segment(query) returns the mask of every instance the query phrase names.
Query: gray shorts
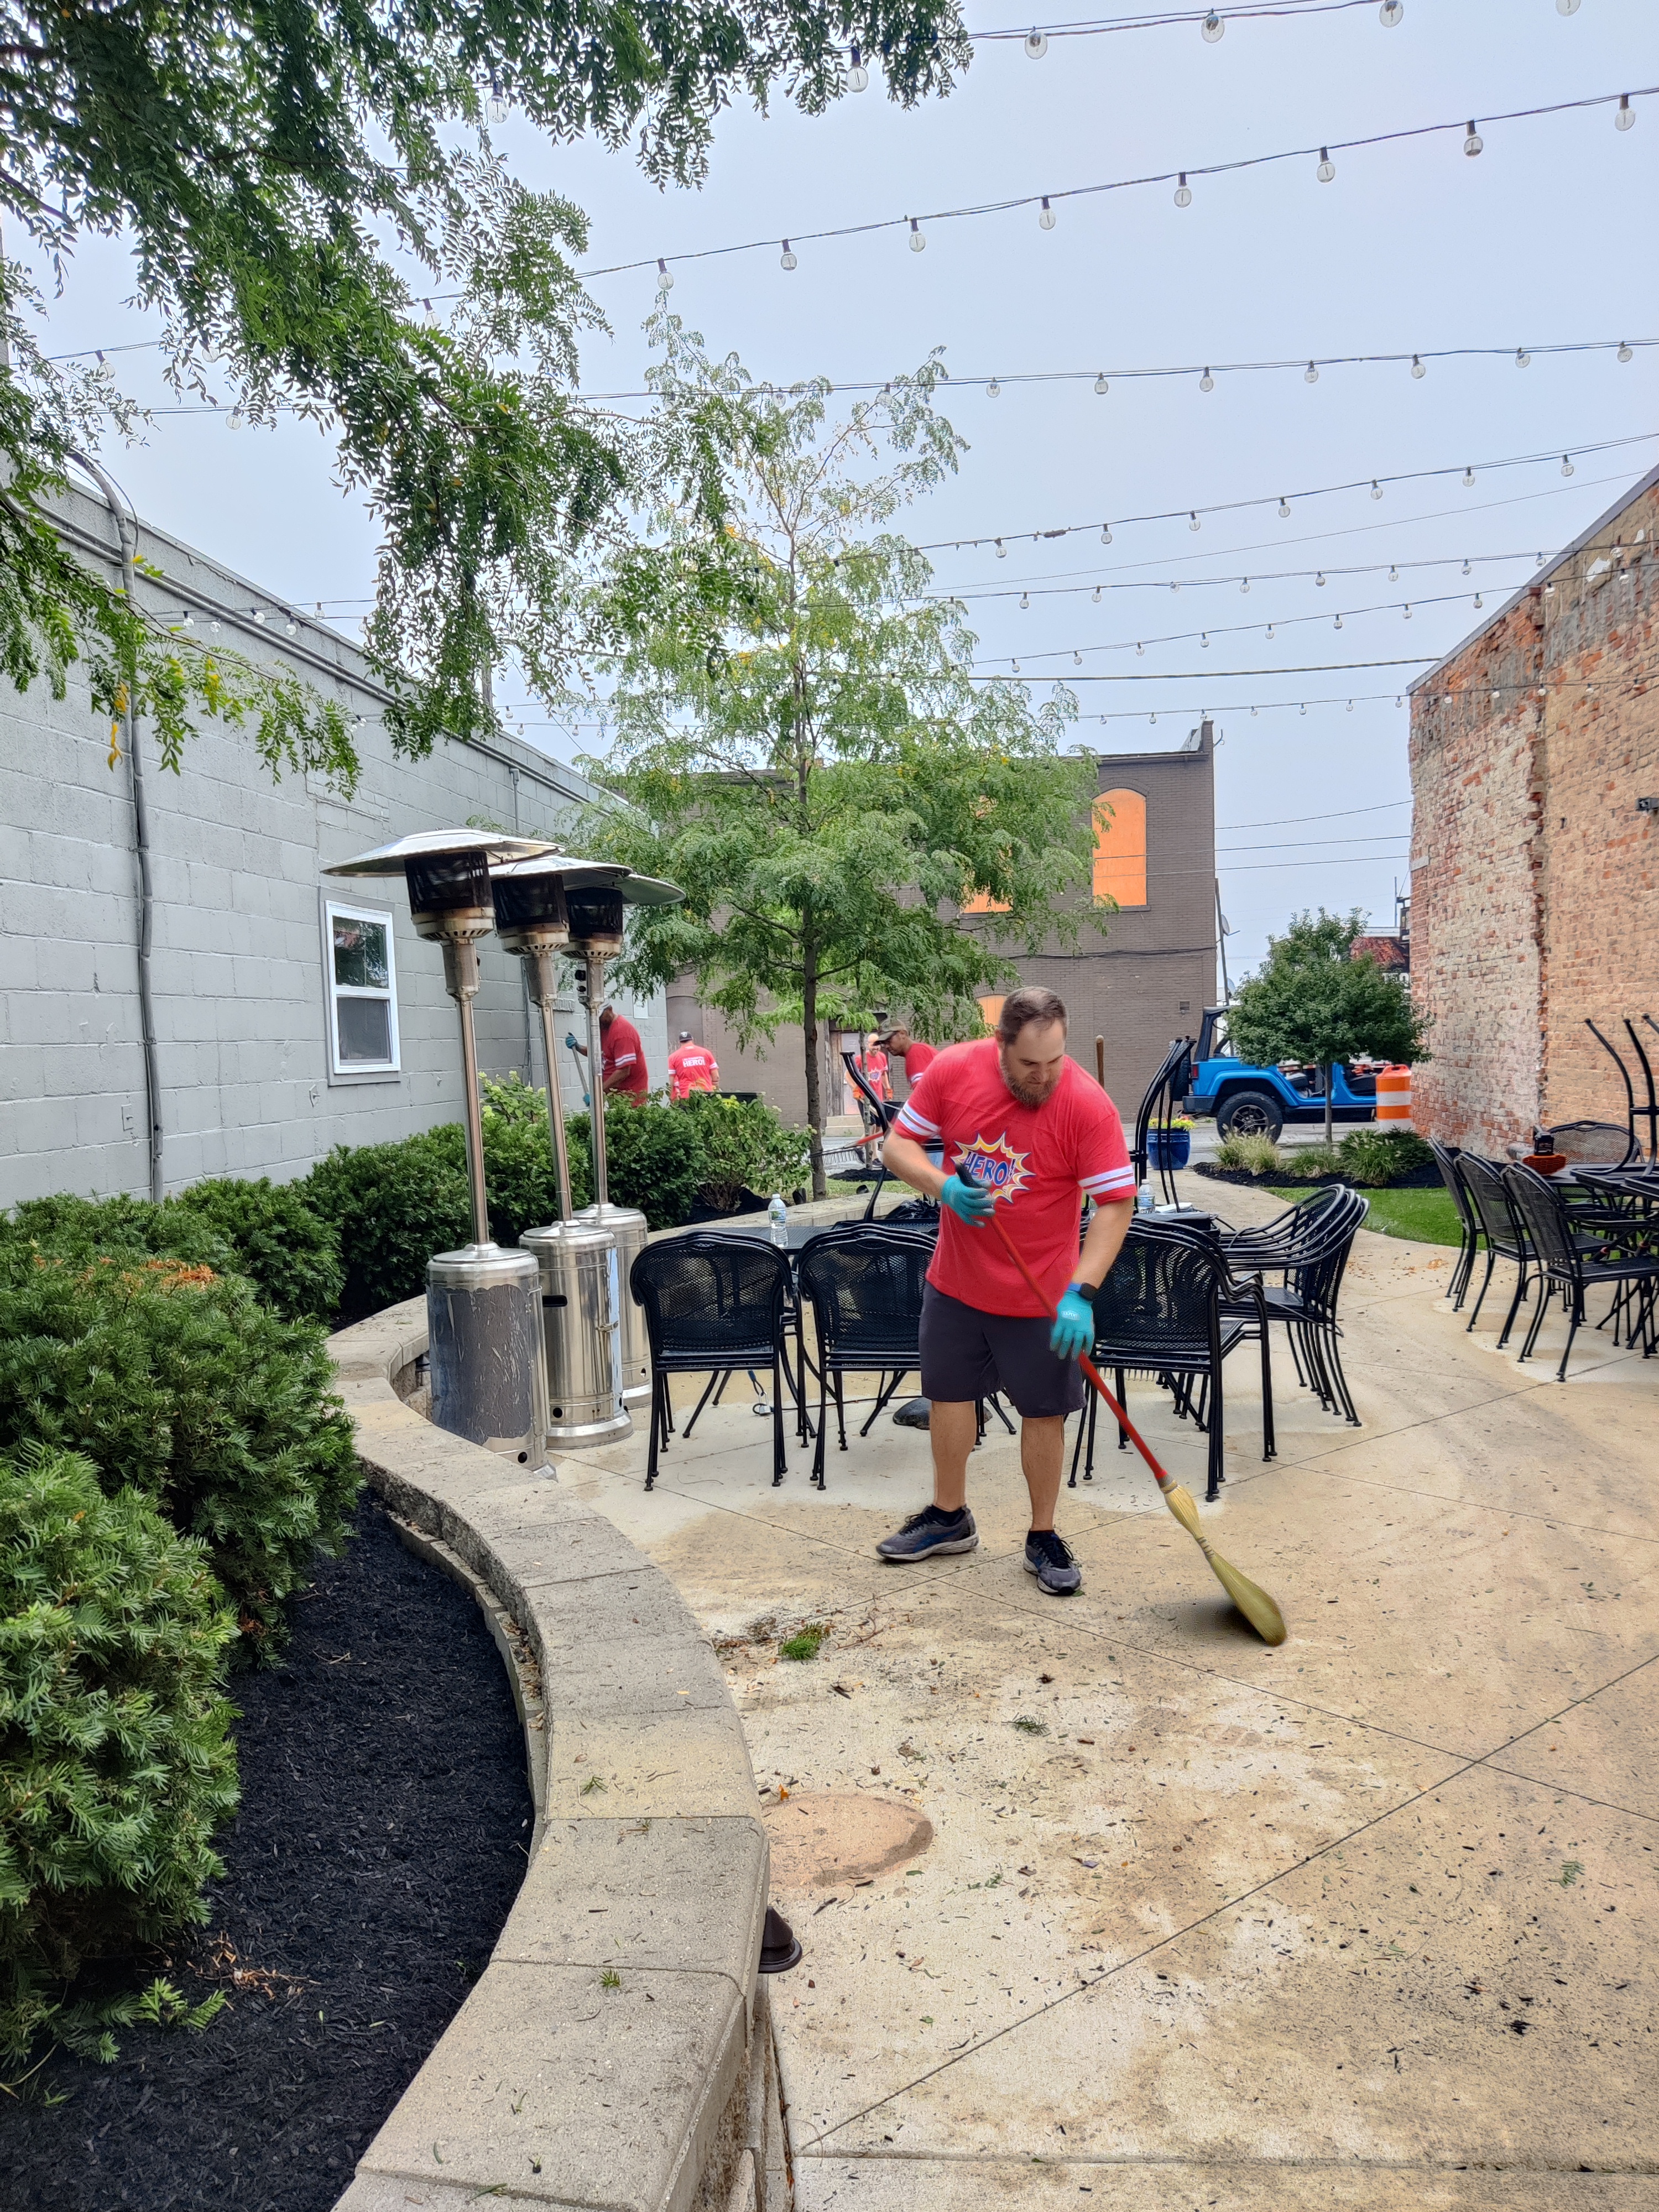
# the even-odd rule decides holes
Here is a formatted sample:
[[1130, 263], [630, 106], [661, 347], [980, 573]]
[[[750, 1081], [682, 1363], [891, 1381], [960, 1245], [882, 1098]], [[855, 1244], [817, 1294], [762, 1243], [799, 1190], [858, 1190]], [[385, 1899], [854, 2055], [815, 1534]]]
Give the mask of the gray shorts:
[[969, 1401], [1002, 1392], [1024, 1418], [1062, 1417], [1080, 1409], [1087, 1387], [1079, 1362], [1060, 1358], [1048, 1347], [1051, 1322], [1044, 1317], [1010, 1317], [981, 1311], [926, 1284], [920, 1324], [920, 1371], [922, 1393], [930, 1400], [945, 1403]]

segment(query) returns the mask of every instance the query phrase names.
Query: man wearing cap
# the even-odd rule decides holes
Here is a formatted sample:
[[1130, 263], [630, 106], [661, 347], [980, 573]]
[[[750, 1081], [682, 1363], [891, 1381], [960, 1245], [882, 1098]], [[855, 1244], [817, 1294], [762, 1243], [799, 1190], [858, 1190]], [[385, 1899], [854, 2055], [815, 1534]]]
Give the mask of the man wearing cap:
[[714, 1091], [719, 1085], [719, 1068], [713, 1054], [693, 1042], [690, 1030], [679, 1031], [677, 1048], [668, 1056], [670, 1096], [677, 1102], [684, 1100], [693, 1091]]
[[[641, 1039], [635, 1025], [608, 1003], [601, 1012], [599, 1021], [601, 1043], [603, 1091], [606, 1097], [621, 1096], [640, 1100], [647, 1095], [649, 1086]], [[567, 1035], [566, 1043], [586, 1058], [587, 1047], [578, 1042], [573, 1034]]]
[[876, 1040], [892, 1058], [902, 1060], [908, 1090], [913, 1091], [927, 1068], [938, 1056], [937, 1048], [916, 1038], [907, 1024], [898, 1024]]
[[[1032, 1509], [1024, 1563], [1045, 1593], [1066, 1595], [1081, 1588], [1081, 1571], [1053, 1524], [1062, 1473], [1064, 1418], [1082, 1407], [1085, 1384], [1077, 1361], [1094, 1341], [1092, 1300], [1120, 1252], [1132, 1217], [1135, 1181], [1115, 1107], [1066, 1053], [1066, 1007], [1054, 992], [1029, 987], [1006, 997], [994, 1036], [940, 1052], [910, 1092], [884, 1149], [889, 1170], [940, 1203], [940, 1234], [924, 1291], [920, 1333], [921, 1387], [930, 1403], [934, 1500], [876, 1547], [881, 1557], [897, 1563], [974, 1550], [979, 1539], [965, 1497], [968, 1456], [977, 1438], [976, 1401], [1000, 1390], [1022, 1415], [1021, 1459]], [[1035, 1298], [989, 1222], [996, 1211], [1044, 1296]], [[1079, 1216], [1085, 1195], [1096, 1207], [1079, 1253]], [[941, 1148], [942, 1168], [928, 1162], [927, 1146]]]

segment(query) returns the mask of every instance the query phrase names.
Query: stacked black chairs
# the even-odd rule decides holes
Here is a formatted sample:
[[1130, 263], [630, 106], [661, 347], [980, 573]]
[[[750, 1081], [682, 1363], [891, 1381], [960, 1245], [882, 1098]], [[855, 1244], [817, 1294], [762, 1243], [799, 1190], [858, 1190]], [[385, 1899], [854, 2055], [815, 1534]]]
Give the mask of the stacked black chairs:
[[935, 1238], [919, 1228], [861, 1222], [832, 1226], [814, 1236], [800, 1254], [798, 1273], [800, 1299], [811, 1309], [815, 1327], [820, 1406], [811, 1480], [824, 1488], [828, 1401], [833, 1391], [840, 1450], [847, 1450], [844, 1377], [854, 1373], [878, 1376], [875, 1406], [859, 1433], [864, 1437], [888, 1405], [906, 1375], [919, 1370], [919, 1330], [926, 1274], [935, 1251]]
[[677, 1374], [703, 1373], [711, 1378], [685, 1429], [687, 1437], [709, 1398], [732, 1372], [770, 1366], [773, 1371], [774, 1486], [781, 1484], [786, 1470], [782, 1398], [786, 1384], [785, 1315], [791, 1284], [789, 1255], [757, 1239], [695, 1231], [647, 1245], [632, 1263], [629, 1288], [646, 1315], [652, 1359], [652, 1406], [646, 1489], [655, 1486], [659, 1458], [674, 1429], [670, 1396], [670, 1379]]
[[1641, 1147], [1632, 1127], [1594, 1120], [1583, 1120], [1555, 1124], [1548, 1133], [1553, 1151], [1565, 1158], [1569, 1167], [1619, 1169], [1641, 1160]]
[[1457, 1213], [1461, 1235], [1461, 1248], [1448, 1290], [1454, 1311], [1461, 1310], [1480, 1247], [1482, 1231], [1471, 1199], [1462, 1182], [1460, 1170], [1461, 1151], [1431, 1139], [1429, 1145], [1444, 1185]]
[[1531, 1356], [1554, 1288], [1563, 1294], [1569, 1318], [1568, 1336], [1555, 1379], [1564, 1382], [1575, 1337], [1585, 1321], [1585, 1293], [1593, 1287], [1608, 1285], [1615, 1293], [1609, 1317], [1622, 1316], [1629, 1345], [1641, 1341], [1644, 1357], [1652, 1356], [1659, 1344], [1656, 1333], [1656, 1301], [1659, 1299], [1659, 1255], [1637, 1249], [1621, 1249], [1614, 1237], [1591, 1243], [1574, 1211], [1568, 1207], [1560, 1191], [1537, 1171], [1518, 1164], [1504, 1170], [1503, 1182], [1516, 1212], [1526, 1231], [1538, 1280], [1538, 1303], [1518, 1358], [1522, 1363]]
[[1256, 1306], [1261, 1309], [1265, 1358], [1267, 1331], [1274, 1324], [1285, 1327], [1299, 1383], [1315, 1392], [1323, 1407], [1356, 1426], [1361, 1425], [1340, 1359], [1340, 1292], [1355, 1237], [1369, 1214], [1369, 1201], [1347, 1185], [1324, 1186], [1264, 1230], [1239, 1231], [1226, 1243], [1227, 1261], [1235, 1270], [1246, 1267], [1281, 1278], [1247, 1299], [1234, 1298], [1224, 1304], [1222, 1321], [1254, 1329]]
[[[1146, 1179], [1149, 1172], [1150, 1133], [1156, 1127], [1169, 1134], [1176, 1111], [1190, 1088], [1191, 1058], [1194, 1040], [1182, 1036], [1174, 1041], [1144, 1094], [1137, 1113], [1131, 1157], [1138, 1183]], [[1175, 1204], [1179, 1197], [1170, 1165], [1170, 1146], [1167, 1142], [1160, 1147], [1159, 1178], [1167, 1203]]]
[[[1150, 1373], [1173, 1392], [1178, 1414], [1191, 1417], [1208, 1437], [1207, 1498], [1216, 1498], [1222, 1481], [1224, 1441], [1224, 1363], [1230, 1351], [1257, 1334], [1262, 1342], [1263, 1457], [1275, 1456], [1266, 1317], [1258, 1302], [1249, 1322], [1224, 1317], [1223, 1302], [1241, 1300], [1246, 1286], [1237, 1282], [1214, 1233], [1190, 1224], [1137, 1216], [1094, 1302], [1096, 1335], [1092, 1355], [1096, 1366], [1114, 1370], [1116, 1395], [1122, 1403], [1128, 1372]], [[1085, 1481], [1092, 1480], [1099, 1398], [1091, 1389], [1074, 1446], [1068, 1484], [1075, 1487], [1080, 1459]], [[1127, 1437], [1120, 1429], [1119, 1448], [1127, 1448]]]
[[1466, 1151], [1459, 1155], [1458, 1170], [1472, 1203], [1486, 1249], [1486, 1272], [1467, 1328], [1473, 1332], [1499, 1257], [1516, 1264], [1518, 1274], [1514, 1295], [1497, 1344], [1501, 1350], [1506, 1344], [1533, 1275], [1534, 1259], [1530, 1237], [1504, 1181], [1503, 1168]]

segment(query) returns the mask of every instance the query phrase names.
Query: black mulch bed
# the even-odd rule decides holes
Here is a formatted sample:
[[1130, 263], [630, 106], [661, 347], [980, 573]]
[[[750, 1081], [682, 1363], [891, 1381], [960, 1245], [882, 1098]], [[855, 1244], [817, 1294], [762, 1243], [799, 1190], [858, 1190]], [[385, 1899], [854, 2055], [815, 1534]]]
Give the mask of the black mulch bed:
[[[1194, 1171], [1202, 1176], [1237, 1185], [1279, 1190], [1293, 1184], [1310, 1189], [1351, 1180], [1339, 1172], [1304, 1179], [1289, 1176], [1282, 1168], [1262, 1176], [1244, 1170], [1224, 1169], [1207, 1162], [1194, 1163]], [[1437, 1167], [1432, 1161], [1394, 1177], [1386, 1188], [1396, 1189], [1443, 1188]]]
[[323, 1561], [315, 1588], [294, 1609], [294, 1636], [280, 1666], [233, 1679], [244, 1804], [219, 1844], [228, 1875], [211, 1893], [208, 1928], [145, 1972], [164, 1972], [192, 2002], [223, 1988], [231, 2002], [203, 2034], [128, 2028], [111, 2068], [58, 2057], [33, 2078], [30, 2097], [0, 2112], [0, 2199], [8, 2212], [325, 2212], [349, 2182], [355, 2164], [486, 1963], [525, 1872], [531, 1814], [522, 1738], [501, 1657], [471, 1596], [404, 1550], [382, 1510], [366, 1498], [343, 1558]]

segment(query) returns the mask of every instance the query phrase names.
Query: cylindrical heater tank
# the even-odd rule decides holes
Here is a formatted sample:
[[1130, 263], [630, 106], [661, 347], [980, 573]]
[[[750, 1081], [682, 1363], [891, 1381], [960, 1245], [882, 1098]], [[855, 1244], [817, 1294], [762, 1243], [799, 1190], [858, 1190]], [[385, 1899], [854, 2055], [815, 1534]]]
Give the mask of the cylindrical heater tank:
[[573, 1219], [523, 1232], [521, 1245], [538, 1263], [540, 1302], [548, 1381], [548, 1440], [567, 1449], [619, 1440], [631, 1433], [632, 1421], [623, 1402], [623, 1379], [621, 1368], [623, 1329], [619, 1317], [632, 1307], [619, 1268], [617, 1243], [609, 1228]]
[[427, 1285], [433, 1421], [438, 1426], [527, 1466], [541, 1465], [546, 1420], [542, 1342], [541, 1275], [535, 1259], [527, 1252], [478, 1247], [437, 1255], [428, 1264]]

